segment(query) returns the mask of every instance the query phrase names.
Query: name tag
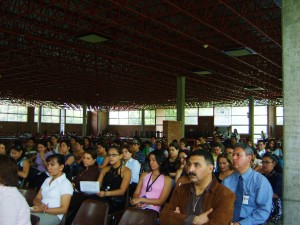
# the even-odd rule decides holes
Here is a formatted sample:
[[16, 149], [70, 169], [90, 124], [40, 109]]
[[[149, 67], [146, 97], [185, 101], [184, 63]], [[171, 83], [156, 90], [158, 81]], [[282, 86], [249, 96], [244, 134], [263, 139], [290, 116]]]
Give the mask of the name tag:
[[249, 199], [249, 195], [243, 195], [243, 199], [242, 204], [244, 205], [248, 205]]

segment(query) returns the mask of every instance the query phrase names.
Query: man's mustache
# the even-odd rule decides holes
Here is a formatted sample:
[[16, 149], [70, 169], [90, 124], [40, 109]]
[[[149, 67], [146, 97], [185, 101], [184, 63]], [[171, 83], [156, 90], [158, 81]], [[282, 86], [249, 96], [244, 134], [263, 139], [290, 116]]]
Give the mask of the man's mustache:
[[189, 171], [188, 176], [196, 176], [196, 174], [192, 172], [190, 172]]

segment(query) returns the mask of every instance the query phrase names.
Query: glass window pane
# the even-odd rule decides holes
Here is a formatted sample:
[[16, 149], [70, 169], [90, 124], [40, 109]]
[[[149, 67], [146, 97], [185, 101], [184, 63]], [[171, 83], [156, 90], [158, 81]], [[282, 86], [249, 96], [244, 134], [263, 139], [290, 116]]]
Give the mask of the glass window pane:
[[18, 107], [16, 106], [9, 106], [8, 111], [9, 109], [8, 113], [12, 113], [17, 114], [18, 112]]
[[141, 125], [141, 119], [129, 119], [129, 125]]
[[238, 133], [241, 134], [248, 134], [249, 132], [249, 126], [235, 126], [237, 125], [234, 126], [233, 124], [232, 129], [232, 130], [237, 129]]
[[119, 119], [119, 125], [130, 125], [128, 123], [128, 119]]
[[249, 120], [248, 116], [232, 116], [232, 125], [247, 125], [249, 124]]
[[119, 111], [119, 118], [128, 118], [128, 111]]
[[254, 126], [254, 134], [259, 134], [260, 136], [261, 132], [262, 130], [266, 135], [267, 131], [267, 126]]
[[27, 114], [27, 107], [25, 107], [19, 106], [18, 109], [18, 113], [21, 114]]
[[254, 115], [267, 115], [267, 106], [254, 106]]
[[66, 110], [66, 116], [73, 116], [73, 110]]
[[18, 121], [18, 114], [8, 114], [7, 121]]
[[247, 107], [232, 107], [232, 115], [247, 115], [249, 111], [249, 108]]
[[109, 118], [118, 118], [118, 112], [116, 111], [110, 111], [109, 114]]
[[19, 114], [18, 117], [18, 121], [21, 122], [26, 122], [27, 120], [27, 115], [21, 114]]
[[199, 108], [199, 116], [213, 116], [214, 115], [214, 111], [213, 108]]
[[73, 124], [73, 119], [75, 118], [71, 117], [66, 117], [66, 123]]
[[145, 125], [155, 125], [155, 119], [154, 118], [152, 119], [145, 119]]
[[0, 121], [7, 121], [7, 118], [8, 114], [0, 114]]
[[156, 131], [162, 132], [163, 130], [163, 126], [161, 125], [157, 126], [159, 125], [156, 126]]
[[177, 114], [177, 110], [175, 109], [167, 109], [165, 112], [165, 116], [172, 117], [176, 116], [175, 117], [178, 115]]
[[231, 125], [231, 107], [215, 107], [215, 111], [214, 122], [215, 126], [227, 126]]
[[8, 106], [6, 105], [0, 105], [0, 113], [8, 113]]
[[60, 109], [52, 109], [52, 115], [55, 116], [60, 116]]
[[74, 112], [73, 110], [74, 116], [75, 117], [82, 117], [82, 111], [76, 110]]
[[165, 117], [164, 121], [165, 120], [170, 121], [176, 121], [177, 119], [177, 117]]
[[112, 125], [118, 125], [119, 124], [119, 120], [117, 119], [109, 119], [109, 124]]
[[42, 108], [42, 115], [52, 115], [52, 112], [50, 108]]
[[267, 125], [268, 119], [267, 121], [267, 116], [254, 116], [254, 125]]
[[52, 123], [59, 123], [60, 121], [59, 122], [59, 117], [53, 117], [52, 115]]
[[198, 116], [198, 108], [186, 108], [185, 111], [185, 116]]
[[159, 117], [164, 117], [165, 115], [165, 109], [156, 109], [156, 116]]
[[140, 111], [129, 111], [129, 118], [140, 118], [141, 116], [140, 115]]
[[276, 117], [276, 125], [283, 125], [283, 117]]
[[285, 115], [283, 114], [284, 112], [283, 111], [283, 107], [276, 107], [276, 116], [281, 116]]
[[198, 117], [185, 117], [185, 124], [188, 125], [198, 125]]

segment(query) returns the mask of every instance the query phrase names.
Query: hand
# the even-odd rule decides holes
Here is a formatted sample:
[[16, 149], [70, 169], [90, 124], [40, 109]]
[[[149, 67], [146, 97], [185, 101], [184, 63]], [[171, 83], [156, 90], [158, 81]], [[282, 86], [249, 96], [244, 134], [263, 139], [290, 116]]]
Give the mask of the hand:
[[101, 191], [96, 194], [100, 197], [105, 197], [105, 191]]
[[208, 216], [213, 210], [212, 208], [207, 211], [195, 217], [193, 221], [193, 224], [200, 225], [204, 224], [208, 222], [209, 222], [209, 220]]
[[48, 204], [42, 204], [42, 211], [45, 212], [49, 209], [48, 206]]
[[141, 202], [143, 198], [134, 198], [130, 201], [131, 205], [136, 205], [137, 207], [141, 207], [142, 204], [139, 202]]
[[181, 213], [179, 207], [176, 207], [175, 211], [173, 212], [180, 214]]

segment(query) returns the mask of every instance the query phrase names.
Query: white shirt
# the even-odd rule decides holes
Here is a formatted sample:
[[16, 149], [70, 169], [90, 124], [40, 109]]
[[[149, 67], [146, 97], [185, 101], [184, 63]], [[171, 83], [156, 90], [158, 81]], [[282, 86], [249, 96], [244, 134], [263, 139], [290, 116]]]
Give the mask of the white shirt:
[[138, 183], [139, 181], [139, 175], [141, 166], [139, 162], [136, 160], [132, 158], [131, 158], [126, 162], [125, 166], [129, 168], [131, 171], [131, 179], [130, 183]]
[[25, 199], [22, 195], [17, 189], [16, 187], [2, 186], [1, 184], [0, 189], [0, 224], [3, 225], [31, 225], [30, 216], [30, 210], [28, 205]]
[[259, 150], [257, 151], [261, 158], [263, 157], [263, 156], [266, 152], [266, 150], [264, 148], [263, 150]]
[[[73, 189], [72, 185], [68, 179], [66, 178], [65, 174], [62, 174], [61, 176], [53, 180], [53, 181], [50, 186], [49, 184], [53, 178], [54, 177], [48, 177], [44, 182], [41, 188], [42, 190], [42, 203], [46, 205], [50, 208], [54, 208], [62, 206], [61, 205], [61, 196], [66, 194], [71, 195], [73, 194]], [[63, 216], [63, 214], [58, 214], [59, 219], [61, 220]]]

